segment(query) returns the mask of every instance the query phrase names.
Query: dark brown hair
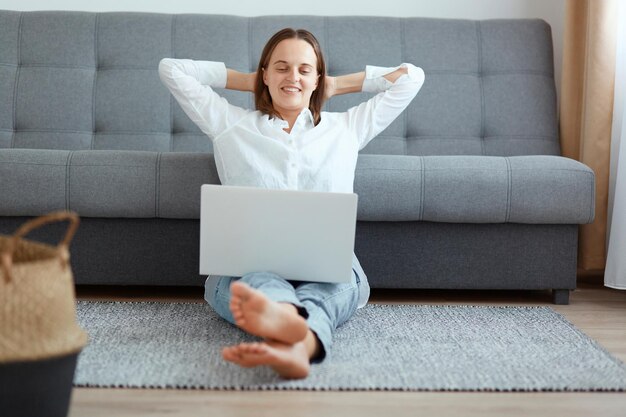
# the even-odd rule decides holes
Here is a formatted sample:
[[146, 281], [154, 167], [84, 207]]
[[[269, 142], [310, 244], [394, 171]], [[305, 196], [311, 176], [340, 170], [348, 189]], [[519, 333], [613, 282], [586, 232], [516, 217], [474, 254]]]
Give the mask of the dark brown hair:
[[319, 43], [312, 33], [303, 29], [299, 29], [285, 28], [274, 34], [266, 44], [262, 52], [256, 73], [256, 79], [254, 91], [256, 109], [265, 114], [275, 117], [280, 116], [274, 108], [271, 96], [268, 88], [263, 81], [263, 70], [267, 68], [272, 54], [276, 46], [282, 41], [286, 39], [302, 39], [312, 46], [317, 58], [317, 71], [319, 76], [317, 88], [312, 93], [309, 104], [309, 108], [313, 116], [315, 125], [317, 125], [321, 119], [321, 109], [323, 105], [324, 97], [326, 69], [324, 60]]

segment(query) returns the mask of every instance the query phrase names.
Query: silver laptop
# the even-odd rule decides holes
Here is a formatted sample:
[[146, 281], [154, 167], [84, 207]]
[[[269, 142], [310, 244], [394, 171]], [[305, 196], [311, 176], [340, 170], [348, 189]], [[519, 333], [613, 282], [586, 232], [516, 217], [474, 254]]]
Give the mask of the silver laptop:
[[354, 247], [358, 196], [353, 193], [340, 193], [265, 189], [261, 188], [204, 184], [201, 188], [200, 239], [200, 275], [242, 276], [251, 272], [266, 271], [273, 272], [289, 280], [342, 283], [350, 281], [352, 274], [352, 258]]

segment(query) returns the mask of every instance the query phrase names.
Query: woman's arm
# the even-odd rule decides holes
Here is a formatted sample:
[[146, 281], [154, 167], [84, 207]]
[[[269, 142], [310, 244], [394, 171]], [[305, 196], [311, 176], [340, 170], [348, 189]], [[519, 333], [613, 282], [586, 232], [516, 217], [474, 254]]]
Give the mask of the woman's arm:
[[366, 67], [365, 76], [362, 87], [362, 91], [377, 93], [374, 97], [356, 106], [349, 109], [345, 112], [346, 122], [349, 128], [355, 132], [360, 150], [372, 139], [393, 122], [393, 121], [411, 102], [423, 85], [425, 76], [423, 70], [409, 63], [404, 63], [397, 67], [390, 68], [370, 66]]
[[326, 76], [325, 97], [327, 100], [333, 96], [351, 93], [360, 92], [365, 76], [365, 72], [361, 72], [334, 77]]
[[228, 89], [241, 91], [248, 92], [254, 92], [256, 77], [256, 73], [244, 73], [231, 69], [227, 69], [227, 77], [226, 88]]
[[218, 95], [212, 88], [227, 88], [228, 72], [224, 64], [220, 62], [202, 61], [197, 61], [186, 59], [178, 59], [164, 58], [159, 63], [158, 72], [161, 80], [175, 98], [189, 118], [205, 133], [213, 139], [246, 115], [249, 111], [245, 109], [229, 104], [226, 99]]
[[[326, 76], [326, 99], [328, 99], [335, 95], [339, 95], [358, 92], [362, 91], [362, 88], [365, 77], [365, 71], [334, 77]], [[384, 76], [384, 78], [393, 83], [402, 75], [408, 73], [407, 68], [400, 68]]]

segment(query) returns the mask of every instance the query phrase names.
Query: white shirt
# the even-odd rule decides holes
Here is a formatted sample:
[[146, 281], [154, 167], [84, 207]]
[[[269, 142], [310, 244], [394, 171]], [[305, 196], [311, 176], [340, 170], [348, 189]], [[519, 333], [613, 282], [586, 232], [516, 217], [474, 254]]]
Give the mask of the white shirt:
[[[283, 131], [289, 124], [284, 120], [229, 104], [226, 99], [218, 95], [212, 88], [226, 88], [227, 72], [224, 63], [164, 58], [159, 65], [159, 76], [192, 121], [212, 140], [217, 171], [222, 184], [282, 189], [352, 193], [358, 152], [383, 130], [404, 110], [419, 91], [424, 81], [424, 73], [422, 69], [406, 63], [394, 68], [366, 66], [362, 91], [379, 93], [370, 99], [344, 112], [321, 112], [321, 122], [315, 127], [310, 109], [304, 109], [298, 116], [290, 133]], [[369, 298], [369, 284], [362, 270], [359, 306], [364, 306]], [[409, 71], [392, 83], [382, 77], [402, 66]]]

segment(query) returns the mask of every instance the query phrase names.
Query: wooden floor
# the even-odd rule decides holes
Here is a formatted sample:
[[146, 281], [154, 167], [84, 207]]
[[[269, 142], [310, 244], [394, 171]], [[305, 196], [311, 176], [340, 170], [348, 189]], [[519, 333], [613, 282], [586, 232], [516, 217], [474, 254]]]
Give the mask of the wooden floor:
[[[358, 416], [362, 417], [386, 415], [395, 417], [420, 415], [431, 416], [626, 416], [626, 393], [502, 393], [388, 392], [234, 391], [84, 388], [74, 388], [70, 412], [70, 417], [125, 416], [273, 416]], [[549, 305], [621, 360], [626, 362], [626, 292], [604, 288], [598, 278], [579, 282], [579, 288], [571, 294], [570, 304], [565, 306], [551, 305], [549, 292], [471, 291], [407, 291], [373, 290], [370, 302], [383, 303], [480, 305]], [[127, 287], [79, 287], [76, 297], [81, 300], [155, 301], [202, 301], [202, 289]]]

